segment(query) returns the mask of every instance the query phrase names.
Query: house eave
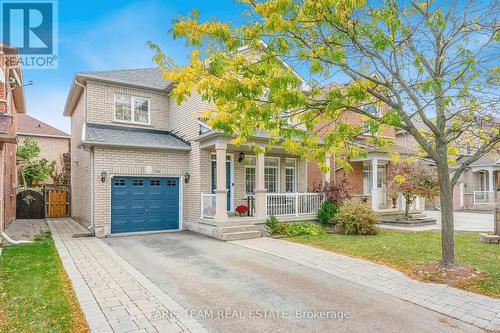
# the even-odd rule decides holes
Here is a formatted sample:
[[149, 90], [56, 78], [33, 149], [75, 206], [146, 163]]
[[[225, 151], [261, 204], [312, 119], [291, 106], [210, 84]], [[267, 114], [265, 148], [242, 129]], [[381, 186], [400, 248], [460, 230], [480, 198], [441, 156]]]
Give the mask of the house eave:
[[80, 142], [77, 146], [78, 147], [85, 147], [83, 148], [90, 147], [88, 148], [97, 146], [101, 147], [122, 148], [141, 149], [164, 150], [186, 151], [186, 152], [191, 150], [191, 147], [177, 147], [173, 146], [159, 147], [154, 147], [143, 145], [118, 144], [112, 143], [96, 142], [85, 140]]

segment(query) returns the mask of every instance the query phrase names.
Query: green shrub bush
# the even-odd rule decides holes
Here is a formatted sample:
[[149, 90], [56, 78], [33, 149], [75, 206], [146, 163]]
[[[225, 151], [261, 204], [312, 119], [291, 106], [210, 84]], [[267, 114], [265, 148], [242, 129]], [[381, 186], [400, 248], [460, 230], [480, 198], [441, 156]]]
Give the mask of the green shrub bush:
[[311, 222], [305, 222], [303, 223], [283, 223], [279, 224], [278, 229], [279, 232], [284, 234], [290, 237], [296, 236], [311, 235], [320, 235], [325, 234], [325, 230], [319, 225], [315, 223]]
[[337, 212], [338, 208], [337, 204], [330, 200], [325, 200], [322, 204], [317, 214], [318, 221], [323, 225], [331, 224], [334, 222], [333, 218], [334, 216]]
[[379, 216], [367, 205], [363, 203], [346, 202], [339, 209], [334, 218], [334, 222], [336, 226], [336, 229], [339, 233], [357, 235], [373, 235], [378, 233], [378, 228], [375, 224], [379, 223]]
[[279, 232], [279, 223], [277, 219], [274, 215], [271, 215], [270, 217], [266, 219], [266, 228], [268, 232], [272, 235], [278, 234]]

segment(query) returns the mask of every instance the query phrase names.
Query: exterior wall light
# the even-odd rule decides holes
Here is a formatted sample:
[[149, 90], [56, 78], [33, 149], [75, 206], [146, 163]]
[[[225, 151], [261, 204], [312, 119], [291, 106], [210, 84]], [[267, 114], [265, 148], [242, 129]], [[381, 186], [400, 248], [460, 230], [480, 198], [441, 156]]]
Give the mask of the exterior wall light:
[[101, 174], [101, 182], [104, 182], [102, 183], [106, 182], [107, 173], [106, 171], [102, 171]]
[[240, 163], [242, 162], [245, 156], [245, 154], [241, 151], [240, 150], [238, 161]]
[[186, 184], [190, 182], [189, 181], [191, 176], [187, 171], [184, 176], [184, 181]]

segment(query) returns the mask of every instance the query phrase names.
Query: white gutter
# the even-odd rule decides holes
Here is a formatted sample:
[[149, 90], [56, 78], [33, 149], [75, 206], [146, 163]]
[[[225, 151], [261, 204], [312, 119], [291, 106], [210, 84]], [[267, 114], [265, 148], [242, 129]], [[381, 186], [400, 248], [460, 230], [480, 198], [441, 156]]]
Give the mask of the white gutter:
[[[89, 228], [91, 231], [92, 235], [95, 235], [94, 207], [94, 158], [93, 151], [91, 148], [90, 152], [91, 164], [91, 174], [90, 178], [91, 194], [91, 203], [90, 201], [91, 209], [91, 218], [90, 216], [91, 223]], [[84, 122], [82, 126], [82, 133], [81, 138], [83, 142], [86, 137], [86, 132], [87, 128], [86, 126], [88, 113], [87, 106], [87, 97], [88, 91], [85, 85], [80, 84], [75, 78], [74, 83], [83, 88], [84, 92], [83, 94], [84, 102]]]

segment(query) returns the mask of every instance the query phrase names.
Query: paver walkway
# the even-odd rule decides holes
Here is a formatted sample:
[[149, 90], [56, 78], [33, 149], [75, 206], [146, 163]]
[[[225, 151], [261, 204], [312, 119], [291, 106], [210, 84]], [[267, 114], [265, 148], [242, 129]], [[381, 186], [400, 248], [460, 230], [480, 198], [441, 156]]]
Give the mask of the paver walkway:
[[71, 219], [52, 219], [47, 221], [53, 238], [65, 269], [71, 281], [77, 297], [88, 324], [92, 332], [207, 332], [198, 322], [182, 315], [187, 312], [166, 294], [149, 280], [115, 253], [111, 248], [100, 239], [92, 237], [72, 238], [73, 234], [85, 232], [84, 228]]
[[441, 284], [426, 283], [410, 279], [402, 273], [385, 266], [311, 247], [286, 241], [269, 238], [259, 238], [232, 242], [241, 246], [277, 256], [290, 261], [324, 271], [344, 279], [388, 294], [474, 325], [491, 330], [500, 330], [500, 299], [493, 298], [461, 290]]

